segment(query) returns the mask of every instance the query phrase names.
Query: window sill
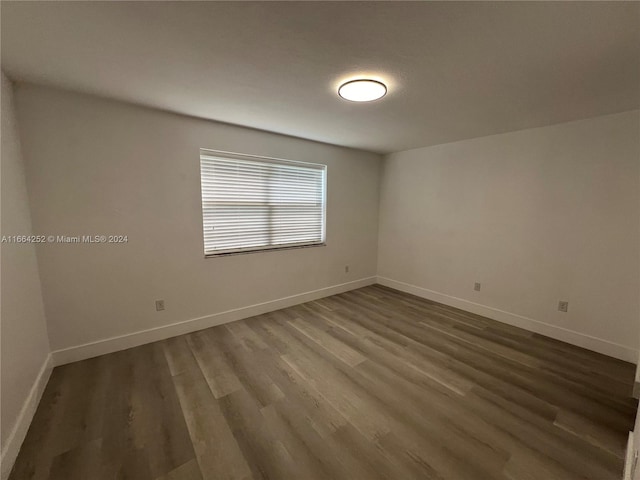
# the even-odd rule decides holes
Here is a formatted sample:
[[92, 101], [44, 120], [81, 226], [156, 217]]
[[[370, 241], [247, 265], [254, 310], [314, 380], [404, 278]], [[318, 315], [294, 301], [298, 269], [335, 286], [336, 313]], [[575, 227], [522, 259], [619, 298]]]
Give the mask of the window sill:
[[212, 254], [206, 254], [204, 259], [224, 257], [239, 255], [251, 254], [267, 252], [271, 252], [291, 250], [318, 247], [322, 247], [326, 246], [326, 243], [318, 243], [314, 244], [300, 245], [285, 246], [281, 247], [263, 248], [242, 251], [228, 252], [223, 252]]

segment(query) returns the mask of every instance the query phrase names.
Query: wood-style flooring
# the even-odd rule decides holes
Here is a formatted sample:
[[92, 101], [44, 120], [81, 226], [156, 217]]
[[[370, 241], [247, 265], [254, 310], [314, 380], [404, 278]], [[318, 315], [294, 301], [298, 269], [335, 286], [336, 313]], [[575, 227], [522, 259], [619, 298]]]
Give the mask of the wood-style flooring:
[[630, 398], [634, 373], [633, 365], [449, 307], [376, 285], [214, 328], [56, 368], [47, 387], [10, 479], [95, 480], [343, 479], [526, 480], [620, 479], [626, 438], [633, 423], [637, 402]]

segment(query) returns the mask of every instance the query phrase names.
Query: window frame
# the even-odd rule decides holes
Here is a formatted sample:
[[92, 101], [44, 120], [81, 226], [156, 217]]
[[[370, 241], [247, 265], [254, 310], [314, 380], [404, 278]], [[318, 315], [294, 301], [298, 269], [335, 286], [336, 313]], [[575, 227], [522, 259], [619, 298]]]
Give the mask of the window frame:
[[[204, 255], [205, 258], [214, 258], [263, 252], [269, 252], [326, 246], [327, 226], [327, 186], [328, 166], [324, 164], [291, 160], [265, 156], [224, 151], [204, 148], [200, 148], [199, 153], [200, 195], [202, 230], [201, 229]], [[281, 165], [306, 166], [322, 172], [322, 206], [321, 239], [319, 242], [301, 242], [297, 244], [274, 245], [254, 246], [241, 249], [227, 249], [214, 253], [207, 253], [205, 237], [204, 202], [202, 184], [202, 156], [216, 156], [224, 159], [235, 160], [233, 159], [268, 163], [272, 165]]]

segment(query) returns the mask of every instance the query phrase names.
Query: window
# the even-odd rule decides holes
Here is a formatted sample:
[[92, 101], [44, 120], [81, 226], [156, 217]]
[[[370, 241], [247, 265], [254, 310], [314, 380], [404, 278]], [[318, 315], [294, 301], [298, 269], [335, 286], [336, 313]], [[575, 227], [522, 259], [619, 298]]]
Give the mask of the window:
[[200, 157], [204, 247], [205, 256], [305, 246], [322, 245], [325, 240], [325, 216], [326, 166], [322, 165], [227, 153], [201, 149]]

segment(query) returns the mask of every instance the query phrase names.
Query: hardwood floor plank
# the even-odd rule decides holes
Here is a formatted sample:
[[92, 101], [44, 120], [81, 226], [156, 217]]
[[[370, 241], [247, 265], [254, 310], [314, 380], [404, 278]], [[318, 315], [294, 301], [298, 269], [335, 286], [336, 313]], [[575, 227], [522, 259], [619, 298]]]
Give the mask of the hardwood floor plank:
[[186, 336], [181, 336], [168, 339], [162, 342], [161, 343], [166, 360], [172, 376], [175, 376], [189, 370], [199, 369], [199, 367], [195, 357], [190, 347]]
[[115, 470], [112, 465], [105, 465], [102, 463], [101, 444], [101, 439], [96, 439], [56, 456], [53, 460], [49, 476], [50, 479], [82, 480], [89, 478], [100, 480], [106, 479], [114, 476]]
[[257, 355], [247, 349], [239, 348], [237, 344], [234, 345], [233, 334], [227, 329], [224, 328], [219, 330], [217, 335], [212, 336], [212, 341], [223, 354], [227, 360], [229, 365], [238, 381], [244, 390], [252, 396], [262, 407], [267, 406], [276, 401], [284, 396], [278, 387], [263, 371]]
[[200, 469], [196, 460], [190, 460], [190, 461], [178, 467], [165, 475], [156, 478], [155, 480], [202, 480], [202, 475]]
[[241, 384], [224, 354], [217, 345], [215, 336], [210, 335], [208, 331], [201, 331], [187, 336], [187, 342], [216, 400], [243, 388]]
[[295, 320], [287, 322], [293, 327], [325, 349], [328, 352], [351, 367], [355, 366], [364, 361], [365, 357], [360, 354], [356, 351], [322, 331], [314, 327], [312, 323], [308, 323], [301, 320]]
[[[303, 411], [307, 420], [314, 431], [327, 440], [338, 430], [348, 424], [347, 419], [302, 375], [280, 357], [271, 365], [270, 376], [285, 394], [285, 399], [294, 404]], [[277, 404], [282, 403], [278, 400]]]
[[174, 377], [173, 380], [195, 452], [197, 463], [204, 479], [247, 480], [252, 478], [252, 474], [220, 408], [218, 401], [214, 397], [201, 371], [189, 369]]
[[133, 358], [133, 379], [130, 404], [133, 420], [130, 425], [135, 446], [146, 451], [152, 478], [165, 474], [195, 457], [185, 421], [160, 342], [131, 350], [140, 354], [140, 358]]
[[619, 458], [624, 459], [626, 448], [626, 443], [622, 437], [613, 430], [607, 427], [589, 420], [583, 416], [566, 410], [560, 410], [553, 424], [585, 440], [601, 449], [610, 452]]
[[587, 442], [556, 427], [553, 424], [523, 415], [518, 409], [498, 397], [493, 396], [490, 392], [478, 390], [469, 395], [467, 405], [470, 410], [477, 413], [504, 431], [508, 432], [514, 442], [514, 448], [521, 439], [526, 439], [527, 450], [532, 449], [558, 463], [574, 473], [590, 480], [619, 480], [622, 464], [619, 459], [610, 453], [597, 448]]
[[225, 325], [226, 329], [230, 331], [247, 350], [254, 350], [267, 348], [267, 346], [256, 333], [249, 328], [245, 321], [238, 321]]
[[283, 444], [282, 439], [277, 436], [277, 432], [271, 430], [260, 410], [260, 406], [246, 390], [241, 389], [220, 399], [221, 409], [246, 459], [255, 479], [290, 478], [305, 478], [302, 474], [304, 470], [304, 466], [298, 464]]
[[635, 366], [464, 311], [376, 285], [205, 330], [54, 369], [9, 480], [302, 480], [375, 480], [379, 479], [490, 480], [619, 480], [628, 430], [633, 424], [637, 401], [630, 396]]
[[585, 477], [566, 470], [559, 464], [546, 457], [530, 452], [521, 452], [513, 455], [507, 463], [504, 469], [504, 473], [507, 479], [512, 480], [539, 480], [543, 478], [546, 480], [575, 480], [584, 479]]

